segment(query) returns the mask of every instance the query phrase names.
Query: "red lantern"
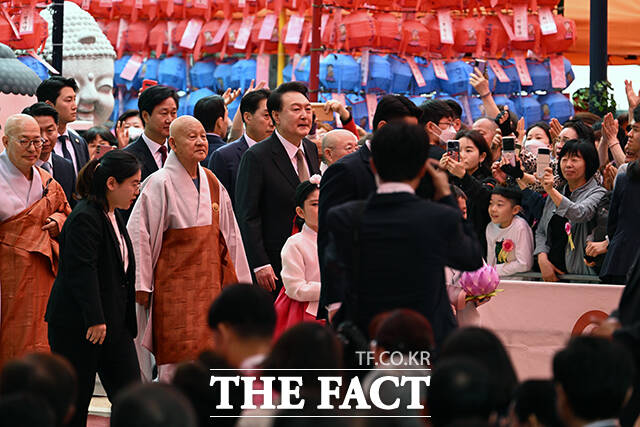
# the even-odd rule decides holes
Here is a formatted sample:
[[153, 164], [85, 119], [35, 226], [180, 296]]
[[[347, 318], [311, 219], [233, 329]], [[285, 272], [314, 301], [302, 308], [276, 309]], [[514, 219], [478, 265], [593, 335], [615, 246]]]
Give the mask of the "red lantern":
[[367, 1], [367, 3], [373, 6], [378, 10], [386, 10], [393, 9], [396, 5], [396, 4], [395, 0], [371, 0]]
[[[448, 8], [452, 8], [459, 9], [461, 6], [461, 0], [430, 0], [431, 5], [430, 9]], [[422, 1], [425, 2], [425, 0]]]
[[271, 34], [271, 38], [268, 40], [259, 40], [258, 38], [265, 18], [259, 18], [254, 21], [253, 28], [251, 34], [250, 41], [253, 47], [253, 49], [258, 51], [258, 53], [268, 53], [272, 54], [277, 52], [278, 40], [278, 28], [277, 23], [273, 27]]
[[211, 20], [204, 24], [202, 28], [194, 49], [194, 56], [199, 60], [201, 53], [206, 53], [213, 54], [219, 52], [222, 46], [222, 40], [219, 42], [214, 44], [214, 39], [222, 23], [220, 20]]
[[561, 15], [555, 15], [554, 18], [557, 29], [556, 34], [546, 35], [542, 35], [542, 48], [545, 54], [558, 53], [565, 52], [574, 44], [576, 36], [576, 25], [574, 21]]
[[33, 29], [32, 33], [27, 35], [23, 34], [18, 38], [4, 14], [0, 14], [0, 40], [13, 49], [37, 49], [45, 43], [48, 33], [48, 26], [46, 21], [34, 10], [29, 7], [25, 7], [18, 10], [14, 9], [14, 12], [10, 14], [13, 23], [15, 28], [19, 28], [21, 13], [26, 13], [29, 8], [33, 16]]
[[540, 7], [546, 7], [555, 8], [555, 7], [559, 2], [559, 0], [537, 0], [537, 5]]
[[119, 21], [107, 20], [103, 19], [98, 21], [97, 20], [98, 24], [110, 43], [114, 46], [116, 45], [117, 41], [119, 26]]
[[376, 28], [376, 41], [375, 46], [380, 49], [389, 50], [397, 52], [400, 47], [402, 39], [401, 21], [397, 17], [390, 13], [376, 14], [374, 19]]
[[100, 1], [96, 0], [90, 1], [88, 12], [95, 18], [107, 18], [112, 19], [112, 6], [106, 6], [106, 2], [104, 7], [100, 5]]
[[134, 23], [130, 23], [125, 34], [126, 40], [126, 46], [125, 50], [129, 52], [142, 53], [144, 57], [148, 56], [149, 48], [148, 39], [151, 28], [150, 22], [140, 21]]
[[185, 6], [185, 11], [186, 17], [203, 19], [207, 21], [211, 19], [212, 12], [211, 3], [209, 0], [186, 0]]
[[[440, 27], [438, 19], [432, 15], [428, 15], [423, 22], [428, 30], [430, 38], [430, 42], [429, 52], [437, 58], [448, 58], [453, 56], [454, 51], [453, 49], [454, 45], [441, 43], [441, 38]], [[454, 29], [454, 41], [455, 39], [455, 31]]]
[[354, 10], [356, 9], [360, 6], [361, 2], [360, 0], [334, 0], [335, 4], [340, 7], [346, 9], [350, 10]]
[[479, 56], [477, 54], [481, 52], [482, 46], [484, 45], [485, 35], [484, 29], [481, 24], [478, 18], [463, 18], [454, 21], [454, 27], [456, 30], [454, 33], [454, 50], [459, 53], [468, 53]]
[[372, 18], [367, 12], [354, 12], [343, 18], [342, 22], [342, 26], [344, 26], [346, 37], [345, 45], [346, 49], [354, 49], [373, 46], [376, 38], [376, 27]]
[[502, 24], [497, 16], [485, 16], [482, 20], [482, 25], [485, 32], [485, 39], [483, 49], [485, 55], [490, 58], [494, 58], [499, 57], [502, 51], [507, 48], [509, 40], [508, 36]]
[[429, 50], [430, 42], [430, 37], [428, 29], [421, 23], [415, 20], [410, 20], [402, 22], [402, 40], [400, 49], [401, 55], [408, 54], [412, 55], [423, 56]]
[[286, 43], [287, 33], [289, 25], [286, 25], [283, 27], [281, 36], [283, 41], [284, 48], [287, 55], [292, 56], [296, 54], [304, 54], [309, 44], [309, 36], [311, 28], [310, 22], [306, 21], [303, 24], [303, 26], [300, 37], [297, 43]]
[[172, 30], [172, 50], [167, 51], [167, 55], [174, 54], [178, 53], [179, 51], [183, 51], [186, 49], [181, 48], [180, 45], [183, 35], [187, 27], [189, 20], [187, 19], [183, 19], [177, 23], [176, 27]]
[[[541, 33], [539, 22], [534, 16], [529, 16], [527, 22], [528, 30], [527, 28], [528, 38], [526, 41], [520, 41], [512, 40], [510, 44], [512, 50], [519, 50], [524, 51], [531, 50], [537, 53], [541, 52], [540, 51]], [[512, 17], [507, 18], [511, 23]]]
[[168, 43], [168, 38], [167, 21], [160, 21], [150, 31], [148, 39], [149, 49], [155, 51], [155, 57], [158, 58], [164, 53], [165, 47]]

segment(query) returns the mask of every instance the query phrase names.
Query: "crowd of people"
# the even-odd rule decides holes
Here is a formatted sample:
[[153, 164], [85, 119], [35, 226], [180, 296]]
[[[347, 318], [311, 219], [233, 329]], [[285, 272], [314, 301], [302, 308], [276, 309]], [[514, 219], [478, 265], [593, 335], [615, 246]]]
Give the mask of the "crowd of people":
[[[0, 158], [0, 269], [0, 416], [18, 425], [85, 425], [97, 373], [113, 406], [111, 425], [206, 425], [214, 412], [211, 405], [220, 391], [208, 386], [208, 369], [230, 368], [259, 373], [263, 369], [345, 369], [362, 366], [355, 356], [371, 347], [381, 364], [386, 350], [432, 352], [433, 376], [422, 415], [430, 415], [432, 424], [583, 426], [587, 424], [632, 426], [640, 410], [638, 386], [640, 269], [636, 216], [640, 211], [640, 98], [628, 82], [629, 115], [596, 117], [583, 112], [562, 124], [554, 119], [525, 127], [524, 119], [495, 104], [485, 78], [476, 70], [470, 81], [483, 99], [486, 115], [469, 125], [461, 122], [462, 107], [452, 100], [427, 99], [419, 106], [402, 95], [384, 95], [377, 104], [369, 135], [356, 125], [349, 110], [335, 100], [314, 109], [305, 84], [291, 81], [269, 91], [262, 82], [243, 93], [230, 91], [198, 100], [192, 116], [177, 116], [179, 98], [174, 89], [156, 84], [139, 93], [138, 108], [120, 115], [113, 130], [97, 127], [79, 134], [68, 125], [76, 120], [76, 81], [58, 76], [43, 81], [37, 92], [38, 102], [7, 119]], [[599, 276], [606, 283], [626, 285], [618, 310], [593, 332], [601, 337], [576, 337], [554, 358], [554, 379], [519, 384], [507, 353], [493, 332], [472, 326], [477, 307], [491, 299], [467, 294], [460, 286], [461, 273], [480, 269], [487, 262], [503, 278], [515, 278], [536, 269], [547, 283], [585, 275]], [[292, 423], [286, 419], [247, 417], [232, 411], [219, 423], [273, 425]], [[339, 116], [340, 129], [317, 123], [316, 112]], [[311, 377], [301, 392], [312, 402], [320, 397]], [[231, 120], [226, 106], [242, 94], [238, 114]], [[166, 385], [136, 384], [156, 380]]]

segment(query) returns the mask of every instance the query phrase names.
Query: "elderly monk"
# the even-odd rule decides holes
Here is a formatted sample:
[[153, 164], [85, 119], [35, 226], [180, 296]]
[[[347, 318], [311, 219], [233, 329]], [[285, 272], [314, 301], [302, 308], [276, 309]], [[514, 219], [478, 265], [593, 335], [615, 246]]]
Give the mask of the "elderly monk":
[[[251, 278], [240, 234], [228, 193], [211, 171], [199, 165], [207, 155], [208, 145], [204, 126], [192, 116], [182, 116], [171, 123], [169, 142], [171, 151], [163, 168], [149, 176], [145, 181], [127, 226], [136, 256], [136, 298], [139, 304], [138, 319], [143, 345], [154, 353], [161, 381], [169, 381], [176, 363], [195, 359], [201, 351], [212, 346], [207, 320], [208, 307], [225, 286], [239, 281], [250, 282]], [[146, 378], [150, 376], [147, 367], [143, 367]]]
[[350, 131], [343, 129], [335, 129], [325, 134], [322, 140], [322, 152], [324, 167], [320, 166], [322, 172], [329, 166], [348, 154], [352, 153], [358, 148], [357, 137]]
[[0, 367], [9, 360], [33, 352], [49, 351], [46, 326], [44, 315], [50, 291], [56, 275], [59, 249], [56, 239], [71, 209], [62, 188], [48, 172], [35, 166], [40, 154], [43, 143], [39, 126], [35, 119], [25, 114], [11, 115], [7, 120], [2, 141], [6, 149], [0, 155], [0, 193], [2, 197], [0, 208]]

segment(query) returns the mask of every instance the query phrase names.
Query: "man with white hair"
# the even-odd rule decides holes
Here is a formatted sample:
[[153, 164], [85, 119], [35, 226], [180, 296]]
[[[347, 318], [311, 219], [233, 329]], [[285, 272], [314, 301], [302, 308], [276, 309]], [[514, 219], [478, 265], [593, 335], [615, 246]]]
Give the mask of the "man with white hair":
[[55, 240], [71, 210], [62, 188], [47, 171], [35, 166], [40, 155], [43, 143], [38, 123], [33, 117], [23, 114], [14, 114], [7, 119], [2, 140], [6, 149], [0, 155], [0, 192], [2, 199], [0, 206], [0, 316], [0, 369], [6, 361], [33, 352], [49, 352], [47, 329], [44, 316], [50, 291], [56, 275], [59, 250], [58, 242]]
[[325, 134], [322, 140], [322, 159], [321, 172], [323, 172], [329, 166], [348, 154], [354, 152], [358, 147], [356, 136], [350, 131], [343, 129], [335, 129]]
[[169, 141], [171, 151], [163, 167], [145, 181], [127, 225], [136, 257], [136, 300], [144, 309], [144, 318], [138, 320], [142, 344], [155, 355], [160, 381], [169, 381], [177, 363], [196, 359], [200, 352], [212, 346], [211, 335], [207, 325], [207, 314], [209, 306], [225, 286], [241, 281], [249, 282], [251, 278], [239, 230], [228, 194], [213, 173], [199, 164], [207, 156], [208, 144], [204, 126], [192, 116], [181, 116], [171, 123]]

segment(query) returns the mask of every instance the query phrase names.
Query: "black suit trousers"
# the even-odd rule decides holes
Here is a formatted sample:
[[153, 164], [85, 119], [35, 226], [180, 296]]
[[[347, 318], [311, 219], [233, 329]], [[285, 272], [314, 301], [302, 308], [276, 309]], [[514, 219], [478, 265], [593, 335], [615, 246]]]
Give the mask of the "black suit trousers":
[[133, 339], [127, 328], [122, 328], [122, 332], [119, 337], [113, 337], [101, 345], [93, 344], [86, 339], [86, 329], [57, 325], [49, 323], [48, 328], [48, 339], [52, 351], [67, 358], [76, 370], [78, 385], [76, 401], [76, 411], [69, 425], [71, 427], [85, 427], [87, 422], [88, 410], [94, 389], [96, 372], [98, 374], [109, 399], [112, 403], [116, 395], [130, 384], [140, 381], [140, 371]]

